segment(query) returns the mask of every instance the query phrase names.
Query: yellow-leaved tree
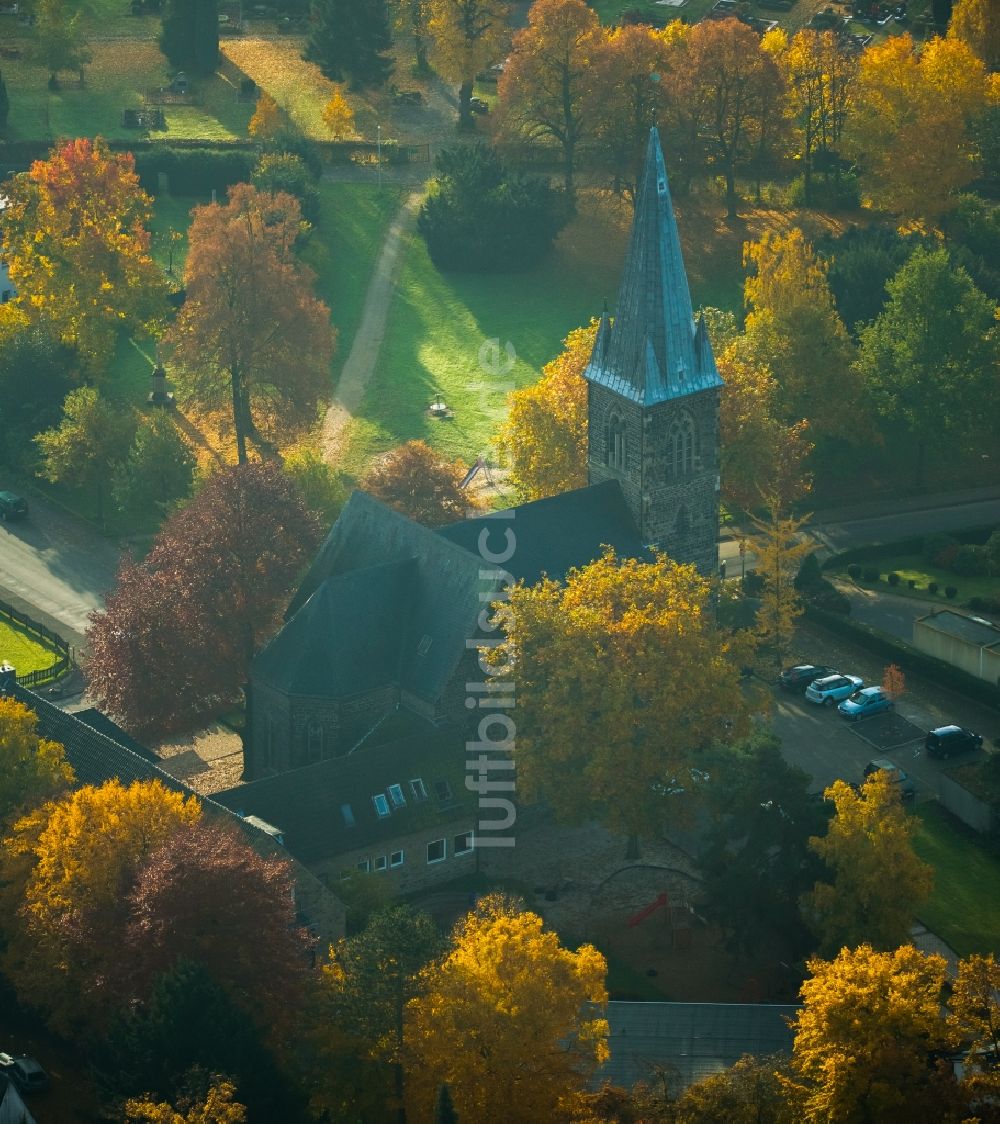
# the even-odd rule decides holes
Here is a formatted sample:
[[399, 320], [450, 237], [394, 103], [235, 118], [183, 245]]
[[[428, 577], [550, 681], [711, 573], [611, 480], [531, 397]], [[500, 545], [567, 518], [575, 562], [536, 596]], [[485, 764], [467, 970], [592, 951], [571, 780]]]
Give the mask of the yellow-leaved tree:
[[814, 162], [818, 156], [829, 157], [840, 144], [851, 102], [858, 55], [844, 46], [841, 37], [833, 31], [820, 31], [804, 28], [783, 44], [778, 40], [777, 61], [785, 80], [785, 107], [798, 143], [798, 153], [802, 167], [806, 204], [812, 202], [812, 185]]
[[857, 405], [861, 394], [861, 379], [850, 367], [854, 357], [854, 347], [835, 307], [827, 278], [827, 269], [798, 228], [785, 233], [767, 232], [759, 241], [744, 245], [744, 261], [750, 271], [743, 286], [747, 311], [745, 330], [746, 346], [757, 361], [767, 364], [778, 382], [774, 403], [778, 417], [790, 424], [807, 418], [813, 436], [832, 436], [855, 441], [860, 440]]
[[137, 1098], [129, 1100], [125, 1107], [125, 1120], [131, 1124], [225, 1124], [242, 1124], [246, 1119], [246, 1108], [235, 1100], [235, 1086], [229, 1081], [214, 1079], [204, 1099], [193, 1103], [185, 1103], [176, 1109], [167, 1103], [158, 1103], [149, 1098]]
[[459, 84], [459, 120], [461, 126], [470, 126], [472, 119], [470, 103], [475, 76], [504, 57], [509, 39], [509, 5], [503, 0], [427, 0], [427, 26], [430, 43], [430, 57], [434, 68], [446, 81]]
[[947, 1029], [942, 1013], [942, 990], [947, 974], [946, 960], [937, 954], [927, 955], [908, 944], [885, 953], [863, 944], [855, 949], [843, 948], [832, 962], [815, 958], [808, 962], [810, 977], [801, 985], [802, 1007], [794, 1022], [793, 1066], [801, 1080], [787, 1081], [804, 1100], [799, 1119], [810, 1122], [931, 1121], [962, 1119], [945, 1113], [951, 1074], [934, 1067], [932, 1053], [947, 1045]]
[[909, 35], [893, 36], [865, 51], [861, 57], [852, 112], [845, 133], [845, 149], [859, 161], [863, 194], [872, 204], [904, 219], [935, 225], [956, 203], [958, 193], [977, 176], [977, 152], [969, 126], [988, 106], [988, 87], [983, 63], [961, 38], [933, 39], [919, 50]]
[[956, 0], [948, 27], [948, 37], [963, 40], [983, 62], [989, 71], [1000, 71], [1000, 6], [993, 0]]
[[983, 1098], [995, 1105], [1000, 1094], [1000, 1068], [996, 1064], [1000, 1056], [1000, 967], [993, 955], [974, 955], [960, 961], [949, 1002], [949, 1023], [955, 1047], [962, 1046], [968, 1051], [962, 1082], [965, 1091], [974, 1099]]
[[575, 1113], [591, 1073], [608, 1056], [605, 981], [607, 966], [602, 954], [586, 943], [574, 952], [561, 946], [557, 933], [544, 929], [542, 919], [513, 900], [494, 894], [479, 900], [474, 910], [456, 923], [447, 952], [420, 974], [420, 994], [407, 1004], [407, 1041], [411, 1055], [407, 1088], [407, 1118], [416, 1124], [432, 1121], [435, 1097], [442, 1083], [448, 1085], [458, 1120], [529, 1122], [580, 1119]]
[[5, 845], [14, 863], [27, 858], [32, 864], [19, 914], [3, 957], [3, 967], [24, 1001], [44, 1012], [53, 1028], [64, 1032], [81, 1024], [100, 1025], [116, 999], [101, 992], [102, 965], [117, 952], [105, 939], [106, 920], [119, 910], [132, 873], [142, 861], [182, 825], [196, 822], [202, 816], [199, 800], [171, 791], [158, 781], [137, 781], [126, 788], [116, 779], [97, 787], [86, 785], [59, 802], [46, 804], [17, 822]]
[[715, 740], [737, 740], [749, 735], [752, 713], [763, 708], [763, 698], [741, 684], [740, 670], [749, 663], [753, 640], [745, 634], [730, 635], [717, 628], [711, 606], [711, 585], [690, 565], [680, 565], [661, 555], [652, 562], [617, 558], [611, 549], [590, 565], [569, 571], [565, 585], [547, 579], [532, 587], [515, 586], [507, 601], [498, 602], [495, 622], [505, 639], [482, 656], [498, 679], [514, 681], [518, 706], [515, 752], [517, 793], [529, 801], [545, 799], [562, 820], [578, 821], [597, 818], [633, 837], [653, 832], [682, 817], [701, 752]]
[[802, 899], [805, 919], [821, 939], [821, 951], [828, 953], [867, 942], [879, 948], [891, 949], [906, 941], [916, 910], [928, 899], [933, 887], [934, 869], [917, 856], [911, 843], [919, 821], [908, 817], [901, 803], [900, 785], [889, 769], [878, 769], [866, 781], [859, 791], [839, 779], [823, 795], [834, 802], [836, 810], [825, 836], [810, 838], [810, 847], [829, 866], [833, 881], [816, 883], [813, 890]]
[[764, 500], [773, 499], [783, 511], [811, 490], [811, 476], [805, 465], [814, 445], [808, 440], [809, 424], [804, 418], [789, 425], [777, 417], [778, 382], [768, 365], [751, 353], [744, 340], [739, 337], [718, 354], [717, 365], [724, 382], [720, 403], [721, 492], [726, 501], [745, 510], [755, 508]]
[[756, 572], [764, 581], [756, 621], [756, 635], [761, 651], [777, 664], [781, 664], [793, 638], [796, 621], [803, 611], [803, 601], [794, 583], [802, 560], [815, 549], [815, 544], [801, 537], [801, 530], [808, 517], [797, 518], [782, 516], [778, 501], [771, 499], [767, 521], [754, 517], [752, 521], [757, 533], [748, 538], [749, 549], [757, 559]]
[[280, 130], [282, 122], [280, 110], [274, 98], [266, 92], [262, 92], [258, 98], [255, 110], [248, 124], [248, 132], [251, 137], [262, 140], [267, 140], [273, 137]]
[[21, 702], [9, 697], [0, 697], [0, 829], [6, 827], [19, 810], [28, 810], [64, 791], [74, 780], [73, 770], [66, 761], [63, 746], [38, 736], [36, 714]]
[[335, 140], [350, 136], [354, 133], [355, 114], [344, 94], [344, 85], [340, 83], [334, 83], [334, 92], [322, 111], [322, 118], [331, 135]]
[[572, 330], [564, 341], [564, 351], [543, 367], [541, 379], [535, 384], [512, 392], [508, 397], [509, 412], [497, 435], [497, 448], [509, 468], [510, 480], [522, 501], [536, 500], [585, 486], [587, 482], [587, 385], [582, 376], [593, 348], [598, 322], [594, 318], [589, 326]]
[[140, 187], [131, 153], [112, 153], [100, 137], [60, 142], [45, 161], [35, 161], [28, 172], [15, 175], [4, 183], [3, 192], [8, 201], [3, 224], [4, 255], [17, 295], [13, 303], [30, 318], [48, 323], [67, 344], [74, 347], [90, 375], [99, 374], [113, 353], [120, 329], [151, 330], [165, 319], [167, 287], [164, 276], [151, 256], [149, 227], [153, 201]]

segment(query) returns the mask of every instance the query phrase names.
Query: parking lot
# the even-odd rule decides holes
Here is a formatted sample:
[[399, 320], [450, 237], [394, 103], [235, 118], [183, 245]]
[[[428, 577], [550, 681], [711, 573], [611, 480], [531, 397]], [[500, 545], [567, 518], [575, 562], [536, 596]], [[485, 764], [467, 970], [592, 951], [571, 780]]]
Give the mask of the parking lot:
[[[774, 687], [775, 709], [771, 718], [787, 760], [812, 776], [811, 790], [820, 791], [837, 779], [860, 784], [866, 763], [874, 758], [887, 758], [910, 775], [917, 787], [917, 801], [937, 798], [941, 773], [953, 765], [974, 761], [984, 752], [968, 753], [946, 760], [931, 759], [923, 749], [926, 731], [950, 722], [976, 730], [984, 736], [984, 746], [993, 746], [1000, 733], [1000, 715], [968, 700], [911, 677], [895, 711], [848, 723], [833, 707], [818, 706], [805, 699], [803, 694]], [[866, 685], [879, 685], [883, 669], [869, 656], [838, 639], [833, 640], [819, 633], [803, 633], [789, 663], [814, 662], [836, 666], [841, 673], [862, 675]]]

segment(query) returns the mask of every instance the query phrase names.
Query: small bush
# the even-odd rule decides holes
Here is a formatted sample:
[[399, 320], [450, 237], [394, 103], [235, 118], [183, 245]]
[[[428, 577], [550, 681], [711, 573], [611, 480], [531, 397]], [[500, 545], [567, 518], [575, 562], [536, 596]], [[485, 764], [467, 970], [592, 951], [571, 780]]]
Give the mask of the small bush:
[[901, 578], [898, 572], [890, 572], [887, 576], [887, 581], [890, 586], [895, 587], [900, 584]]
[[990, 568], [990, 561], [988, 553], [984, 547], [968, 544], [957, 547], [950, 568], [957, 575], [969, 577], [986, 575]]
[[939, 584], [935, 581], [929, 581], [927, 588], [928, 592], [932, 595], [937, 595], [939, 588]]
[[749, 571], [742, 579], [742, 583], [744, 595], [748, 597], [758, 597], [763, 591], [765, 582], [763, 578], [754, 571]]
[[907, 585], [910, 590], [916, 589], [917, 585], [916, 580], [911, 578], [912, 579], [907, 579]]
[[819, 562], [815, 553], [811, 553], [803, 559], [794, 582], [795, 588], [801, 592], [806, 591], [823, 581]]
[[847, 570], [848, 575], [852, 580], [857, 581], [861, 578], [862, 572], [862, 567], [856, 563], [852, 563], [848, 565]]
[[945, 588], [945, 596], [950, 600], [955, 598], [958, 592], [957, 588], [951, 585], [950, 585]]
[[968, 608], [976, 612], [984, 612], [994, 614], [1000, 614], [1000, 599], [995, 598], [975, 596], [968, 601]]
[[867, 567], [863, 569], [862, 577], [865, 582], [874, 583], [878, 582], [880, 578], [880, 572], [877, 568]]

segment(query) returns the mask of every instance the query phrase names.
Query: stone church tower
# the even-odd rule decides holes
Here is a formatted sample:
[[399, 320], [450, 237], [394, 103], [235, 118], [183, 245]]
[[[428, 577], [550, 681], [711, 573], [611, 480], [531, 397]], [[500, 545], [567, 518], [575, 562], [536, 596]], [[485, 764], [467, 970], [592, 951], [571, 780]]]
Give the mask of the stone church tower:
[[658, 133], [654, 127], [650, 135], [614, 322], [604, 313], [584, 377], [588, 380], [589, 482], [617, 479], [645, 543], [661, 549], [676, 561], [696, 564], [702, 575], [715, 576], [718, 567], [719, 489], [719, 401], [721, 382], [703, 319], [695, 321]]

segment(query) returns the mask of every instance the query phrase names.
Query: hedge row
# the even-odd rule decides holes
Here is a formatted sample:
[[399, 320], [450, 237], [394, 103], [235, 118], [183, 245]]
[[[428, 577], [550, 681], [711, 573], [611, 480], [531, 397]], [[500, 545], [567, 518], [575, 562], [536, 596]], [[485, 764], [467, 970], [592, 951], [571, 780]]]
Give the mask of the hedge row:
[[249, 182], [258, 157], [257, 148], [180, 148], [160, 146], [135, 152], [135, 167], [143, 188], [150, 193], [158, 191], [159, 175], [167, 175], [170, 193], [183, 196], [208, 195], [213, 190], [220, 194], [236, 183]]
[[897, 664], [904, 672], [921, 675], [976, 701], [1000, 711], [1000, 690], [995, 686], [941, 660], [920, 651], [910, 644], [890, 637], [858, 621], [808, 605], [805, 610], [806, 619], [836, 634], [843, 636], [881, 658]]
[[[839, 570], [845, 568], [848, 563], [875, 561], [879, 559], [901, 555], [921, 553], [926, 539], [929, 535], [898, 540], [893, 542], [876, 544], [849, 549], [832, 555], [822, 563], [823, 570]], [[994, 524], [949, 533], [951, 537], [959, 542], [980, 545], [984, 544], [996, 528]]]

